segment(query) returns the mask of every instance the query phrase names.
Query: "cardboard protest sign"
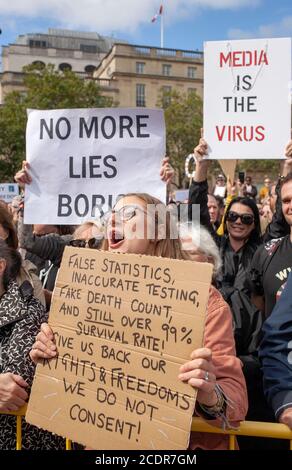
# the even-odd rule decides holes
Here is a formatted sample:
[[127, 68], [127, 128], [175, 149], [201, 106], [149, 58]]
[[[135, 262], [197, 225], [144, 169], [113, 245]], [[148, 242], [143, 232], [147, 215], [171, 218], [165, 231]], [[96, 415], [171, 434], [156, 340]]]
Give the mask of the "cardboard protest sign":
[[225, 174], [226, 178], [230, 178], [230, 182], [234, 182], [235, 178], [235, 173], [237, 162], [237, 160], [219, 160], [220, 165], [224, 174]]
[[18, 184], [12, 183], [1, 183], [0, 186], [0, 200], [4, 200], [5, 202], [10, 203], [15, 196], [19, 195], [19, 189]]
[[178, 380], [179, 366], [188, 361], [193, 350], [202, 346], [206, 308], [208, 300], [212, 269], [211, 264], [145, 256], [118, 254], [93, 250], [66, 247], [53, 296], [49, 322], [54, 332], [59, 356], [47, 361], [37, 367], [26, 416], [28, 422], [95, 449], [187, 449], [196, 395], [195, 389]]
[[160, 181], [159, 171], [162, 159], [165, 155], [165, 127], [163, 110], [103, 108], [99, 109], [29, 110], [26, 137], [27, 159], [31, 167], [32, 184], [26, 186], [25, 195], [24, 222], [30, 224], [36, 223], [49, 224], [79, 224], [86, 220], [95, 219], [109, 210], [115, 203], [117, 196], [125, 193], [146, 191], [165, 202], [166, 191], [165, 184]]
[[206, 42], [204, 48], [204, 136], [209, 146], [209, 157], [213, 159], [267, 159], [284, 157], [284, 149], [290, 138], [291, 116], [291, 99], [290, 95], [291, 77], [291, 38], [278, 38], [276, 39], [263, 39], [230, 41]]

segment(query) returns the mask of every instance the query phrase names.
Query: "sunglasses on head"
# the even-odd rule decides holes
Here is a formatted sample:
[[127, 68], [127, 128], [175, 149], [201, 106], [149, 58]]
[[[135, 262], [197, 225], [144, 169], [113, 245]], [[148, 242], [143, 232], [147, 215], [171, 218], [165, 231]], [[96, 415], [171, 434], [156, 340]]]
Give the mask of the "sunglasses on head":
[[239, 214], [235, 212], [231, 211], [227, 214], [226, 221], [234, 223], [239, 218], [242, 224], [247, 225], [251, 225], [254, 221], [254, 216], [250, 214]]
[[88, 240], [80, 239], [71, 240], [69, 243], [70, 246], [82, 248], [90, 248], [95, 249], [99, 248], [103, 239], [103, 237], [95, 237]]

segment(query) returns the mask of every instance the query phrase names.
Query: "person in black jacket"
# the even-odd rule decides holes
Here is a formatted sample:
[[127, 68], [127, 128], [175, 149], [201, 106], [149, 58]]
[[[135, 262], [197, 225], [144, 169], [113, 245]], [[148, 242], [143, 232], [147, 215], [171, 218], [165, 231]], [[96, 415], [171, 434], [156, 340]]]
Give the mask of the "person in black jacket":
[[[270, 315], [278, 298], [280, 297], [283, 287], [286, 282], [292, 267], [292, 173], [290, 173], [281, 181], [280, 190], [280, 195], [276, 204], [280, 206], [281, 213], [284, 220], [281, 225], [281, 218], [278, 227], [278, 234], [280, 237], [276, 237], [258, 248], [252, 261], [250, 272], [250, 280], [254, 303], [262, 310], [266, 318]], [[287, 226], [289, 230], [287, 234]]]
[[[21, 266], [21, 258], [17, 251], [8, 246], [4, 241], [0, 239], [0, 349], [1, 353], [0, 370], [0, 411], [4, 412], [17, 410], [27, 402], [33, 379], [35, 367], [28, 354], [33, 345], [35, 336], [39, 330], [42, 323], [47, 320], [47, 316], [41, 303], [33, 295], [32, 285], [27, 280], [19, 287], [15, 281]], [[46, 449], [64, 449], [64, 439], [23, 422], [23, 449], [31, 450]], [[15, 432], [15, 417], [1, 414], [0, 419], [0, 450], [15, 450], [16, 439]]]
[[272, 313], [263, 325], [263, 339], [260, 348], [260, 357], [263, 365], [264, 383], [264, 390], [268, 401], [274, 411], [277, 420], [284, 424], [288, 425], [292, 430], [292, 294], [292, 272], [288, 278], [285, 288]]
[[[261, 236], [259, 212], [254, 199], [242, 197], [234, 197], [229, 204], [225, 212], [223, 220], [224, 232], [221, 236], [215, 232], [210, 221], [207, 205], [208, 189], [207, 176], [209, 161], [203, 158], [207, 151], [207, 143], [201, 138], [199, 145], [195, 148], [196, 166], [196, 173], [191, 184], [189, 194], [189, 218], [192, 218], [192, 204], [200, 204], [200, 221], [202, 225], [206, 226], [214, 238], [219, 248], [222, 260], [222, 271], [217, 277], [217, 287], [230, 306], [233, 316], [233, 325], [237, 356], [241, 359], [243, 366], [243, 371], [246, 379], [249, 399], [249, 408], [247, 419], [259, 421], [273, 421], [273, 413], [267, 404], [263, 393], [262, 376], [258, 354], [263, 318], [263, 313], [251, 302], [251, 292], [249, 282], [249, 270], [253, 256], [262, 241]], [[241, 448], [249, 448], [254, 444], [250, 442], [241, 441]]]

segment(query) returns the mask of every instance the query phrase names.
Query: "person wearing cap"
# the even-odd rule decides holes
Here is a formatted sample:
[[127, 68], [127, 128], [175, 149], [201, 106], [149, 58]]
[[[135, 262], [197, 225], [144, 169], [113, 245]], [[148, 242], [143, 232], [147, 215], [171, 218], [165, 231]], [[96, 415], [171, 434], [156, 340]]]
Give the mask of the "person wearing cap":
[[216, 183], [215, 187], [213, 191], [213, 195], [216, 196], [220, 196], [221, 198], [225, 198], [226, 196], [226, 188], [227, 190], [225, 178], [223, 174], [219, 174], [216, 179]]

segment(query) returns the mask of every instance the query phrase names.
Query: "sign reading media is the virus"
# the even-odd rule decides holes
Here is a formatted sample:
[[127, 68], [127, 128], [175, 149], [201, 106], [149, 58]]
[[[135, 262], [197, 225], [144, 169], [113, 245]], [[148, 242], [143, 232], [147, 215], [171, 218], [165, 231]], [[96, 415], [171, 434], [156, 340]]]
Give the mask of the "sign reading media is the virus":
[[291, 39], [280, 38], [278, 39], [265, 39], [230, 41], [206, 42], [204, 50], [204, 136], [209, 146], [209, 157], [216, 159], [267, 159], [284, 158], [284, 149], [290, 138], [291, 116], [291, 98], [289, 94], [291, 87]]

